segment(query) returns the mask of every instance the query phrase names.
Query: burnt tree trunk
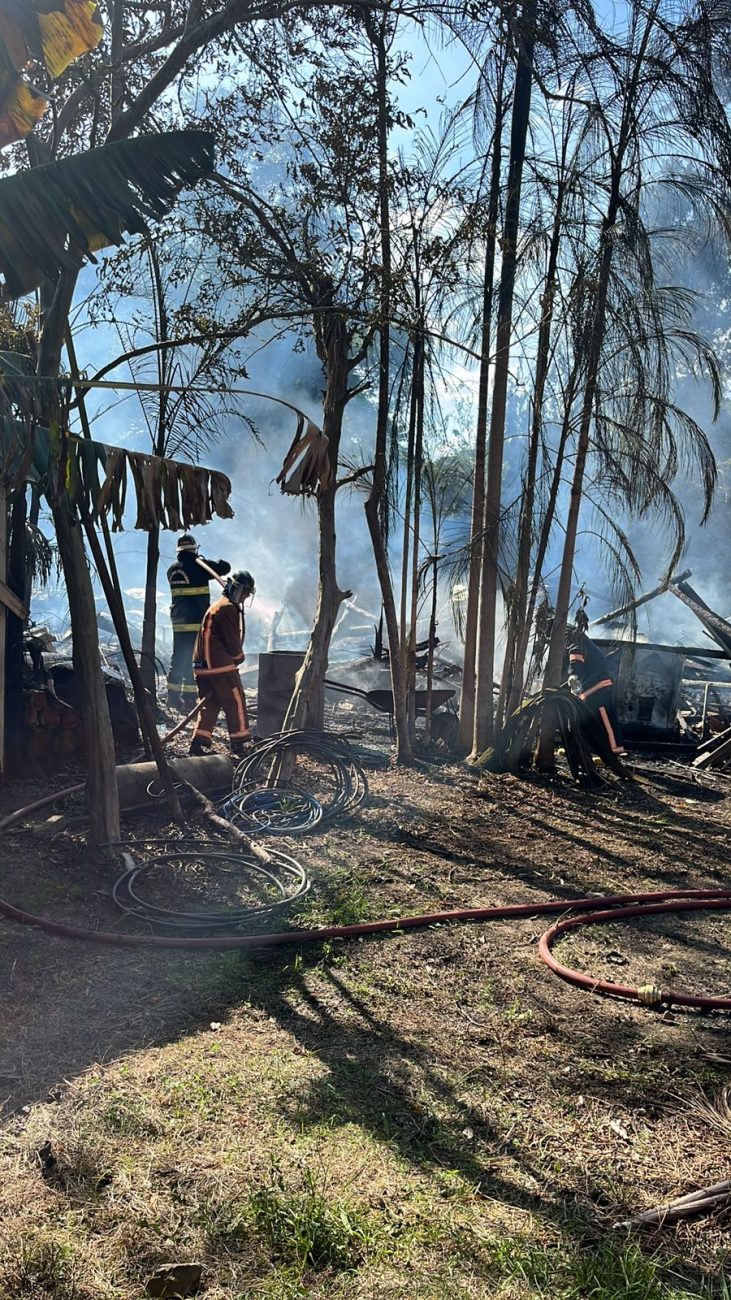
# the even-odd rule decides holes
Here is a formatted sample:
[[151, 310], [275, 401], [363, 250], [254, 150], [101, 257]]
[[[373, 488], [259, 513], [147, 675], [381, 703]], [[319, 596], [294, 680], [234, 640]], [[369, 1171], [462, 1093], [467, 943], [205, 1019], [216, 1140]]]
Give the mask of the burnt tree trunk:
[[396, 729], [396, 761], [407, 761], [412, 757], [407, 711], [407, 696], [399, 637], [399, 624], [392, 578], [388, 557], [384, 519], [386, 500], [387, 435], [390, 394], [390, 346], [391, 244], [389, 195], [388, 144], [390, 109], [388, 100], [387, 15], [378, 20], [365, 9], [364, 20], [374, 50], [376, 69], [380, 236], [382, 266], [379, 311], [379, 392], [374, 463], [371, 491], [366, 503], [365, 512], [372, 543], [389, 639], [389, 657]]
[[543, 406], [550, 361], [550, 348], [559, 251], [562, 231], [565, 183], [561, 183], [558, 188], [542, 302], [542, 308], [536, 352], [536, 369], [529, 436], [528, 456], [519, 523], [516, 574], [506, 636], [506, 644], [497, 714], [498, 726], [503, 725], [513, 699], [513, 684], [517, 674], [523, 677], [518, 668], [518, 654], [523, 641], [522, 635], [526, 619], [531, 556], [534, 533], [534, 516], [537, 470], [543, 424]]
[[525, 678], [525, 664], [541, 581], [543, 566], [558, 505], [558, 496], [561, 483], [564, 463], [571, 427], [571, 411], [578, 378], [579, 364], [575, 362], [567, 389], [566, 405], [548, 499], [540, 530], [527, 604], [515, 657], [515, 668], [507, 708], [508, 716], [517, 708], [522, 694]]
[[[74, 669], [79, 681], [87, 752], [87, 795], [90, 817], [90, 837], [93, 844], [114, 843], [120, 840], [119, 803], [116, 780], [116, 756], [105, 686], [101, 666], [95, 601], [79, 523], [63, 492], [52, 491], [51, 505], [58, 547], [65, 578], [71, 621]], [[63, 271], [59, 277], [50, 303], [44, 315], [38, 364], [38, 374], [53, 377], [59, 374], [62, 345], [77, 276], [77, 272]], [[50, 426], [58, 416], [53, 397], [47, 395], [44, 417]]]

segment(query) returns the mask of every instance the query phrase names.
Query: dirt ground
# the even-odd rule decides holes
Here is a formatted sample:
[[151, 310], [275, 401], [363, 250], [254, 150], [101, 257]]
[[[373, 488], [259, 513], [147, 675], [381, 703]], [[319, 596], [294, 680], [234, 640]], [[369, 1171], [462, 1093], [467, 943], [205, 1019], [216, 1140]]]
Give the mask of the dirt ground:
[[[636, 1297], [646, 1299], [731, 1296], [729, 1214], [635, 1232], [615, 1225], [643, 1210], [728, 1176], [730, 1123], [712, 1106], [731, 1079], [731, 1045], [727, 1015], [654, 1011], [581, 992], [555, 978], [539, 960], [536, 941], [549, 922], [535, 918], [404, 932], [386, 938], [216, 954], [107, 949], [64, 941], [2, 921], [0, 1083], [4, 1120], [0, 1150], [0, 1299], [139, 1300], [149, 1275], [169, 1261], [199, 1262], [208, 1300], [301, 1297]], [[392, 767], [383, 735], [363, 748], [371, 794], [353, 817], [290, 846], [313, 878], [314, 890], [289, 924], [312, 926], [468, 906], [724, 884], [728, 881], [731, 800], [672, 766], [645, 764], [638, 779], [584, 793], [566, 780], [481, 775], [434, 754], [409, 771]], [[556, 947], [562, 959], [597, 976], [624, 982], [730, 994], [728, 916], [714, 913], [655, 918], [579, 930]], [[50, 839], [23, 828], [4, 835], [2, 896], [26, 909], [104, 929], [135, 929], [109, 898], [120, 863], [85, 849], [81, 825]], [[0, 813], [45, 792], [47, 781], [5, 786]], [[170, 835], [162, 815], [128, 823], [131, 838]]]

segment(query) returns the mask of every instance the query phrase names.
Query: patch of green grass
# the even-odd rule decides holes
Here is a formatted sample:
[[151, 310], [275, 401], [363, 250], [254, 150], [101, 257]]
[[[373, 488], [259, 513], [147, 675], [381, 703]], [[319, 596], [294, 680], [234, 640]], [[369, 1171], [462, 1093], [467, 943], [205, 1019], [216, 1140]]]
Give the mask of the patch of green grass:
[[21, 1240], [16, 1250], [4, 1257], [0, 1279], [0, 1300], [61, 1300], [86, 1300], [88, 1293], [79, 1289], [77, 1268], [71, 1245], [52, 1236], [40, 1234]]
[[493, 1235], [486, 1241], [488, 1264], [498, 1286], [505, 1284], [522, 1284], [521, 1293], [533, 1300], [731, 1300], [731, 1284], [723, 1277], [688, 1285], [673, 1270], [674, 1261], [663, 1260], [660, 1255], [647, 1255], [635, 1241], [619, 1242], [608, 1239], [594, 1246], [577, 1249], [567, 1243], [544, 1244], [528, 1238]]
[[374, 1246], [376, 1233], [368, 1218], [358, 1209], [342, 1200], [330, 1200], [319, 1186], [310, 1170], [305, 1171], [304, 1188], [295, 1191], [288, 1188], [280, 1171], [274, 1168], [269, 1183], [253, 1192], [249, 1197], [248, 1210], [251, 1229], [261, 1237], [275, 1257], [303, 1273], [306, 1269], [343, 1271], [357, 1267]]
[[148, 1112], [140, 1099], [121, 1091], [114, 1091], [109, 1096], [109, 1100], [100, 1113], [100, 1121], [109, 1132], [127, 1136], [158, 1136], [163, 1130], [163, 1125]]

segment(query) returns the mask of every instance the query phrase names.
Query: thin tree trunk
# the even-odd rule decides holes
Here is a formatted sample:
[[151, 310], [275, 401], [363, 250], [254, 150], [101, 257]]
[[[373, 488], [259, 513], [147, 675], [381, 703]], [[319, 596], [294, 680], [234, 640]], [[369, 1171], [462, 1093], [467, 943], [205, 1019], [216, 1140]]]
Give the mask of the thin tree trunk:
[[[120, 839], [119, 803], [116, 780], [116, 756], [104, 681], [102, 677], [95, 601], [79, 524], [62, 492], [51, 504], [59, 552], [64, 572], [72, 627], [74, 669], [79, 681], [87, 754], [87, 795], [90, 817], [90, 836], [92, 844], [115, 843]], [[53, 377], [59, 375], [61, 351], [78, 272], [64, 270], [56, 283], [52, 299], [45, 312], [39, 352], [38, 374]], [[46, 397], [44, 417], [49, 423], [58, 416], [52, 397]]]
[[[159, 526], [148, 532], [146, 563], [146, 574], [141, 653], [141, 667], [143, 681], [155, 708], [157, 704], [156, 640], [157, 586], [160, 549], [160, 531]], [[173, 361], [171, 351], [161, 347], [157, 353], [157, 367], [160, 390], [158, 397], [157, 426], [153, 443], [153, 454], [163, 458], [166, 454], [168, 439], [168, 394], [165, 387]], [[170, 339], [169, 320], [163, 280], [155, 245], [148, 239], [147, 249], [152, 285], [157, 341], [164, 342]]]
[[[544, 676], [544, 687], [554, 687], [559, 684], [564, 656], [578, 526], [597, 386], [598, 372], [605, 330], [607, 297], [612, 259], [612, 232], [618, 209], [618, 182], [617, 178], [603, 225], [599, 280], [595, 310], [592, 315], [587, 351], [588, 355], [586, 380], [582, 403], [576, 453], [565, 532], [562, 560], [551, 637]], [[546, 718], [539, 745], [538, 762], [543, 771], [554, 767], [555, 727], [550, 718]]]
[[[23, 645], [24, 625], [22, 620], [7, 608], [4, 612], [6, 625], [5, 666], [5, 742], [17, 743], [21, 736], [23, 724]], [[28, 602], [24, 600], [30, 566], [28, 559], [27, 530], [27, 488], [23, 485], [12, 494], [8, 551], [7, 583], [11, 591], [28, 607]]]
[[493, 735], [493, 688], [497, 606], [500, 510], [502, 493], [502, 476], [514, 291], [517, 266], [517, 246], [522, 180], [530, 113], [532, 86], [532, 62], [535, 39], [536, 0], [528, 0], [524, 9], [522, 38], [519, 52], [512, 112], [510, 158], [502, 251], [502, 262], [498, 298], [495, 367], [489, 438], [478, 628], [473, 754], [477, 755], [485, 749]]
[[390, 391], [390, 333], [391, 247], [388, 159], [389, 106], [388, 101], [387, 16], [381, 17], [379, 27], [369, 11], [364, 11], [365, 24], [376, 55], [376, 71], [379, 186], [379, 206], [381, 253], [381, 285], [379, 310], [379, 393], [372, 484], [365, 511], [373, 548], [389, 639], [389, 657], [396, 729], [396, 761], [408, 761], [411, 756], [411, 743], [408, 726], [406, 693], [399, 639], [399, 623], [383, 525], [383, 514], [386, 504], [386, 472], [388, 420]]
[[146, 570], [142, 635], [140, 662], [141, 678], [152, 704], [153, 710], [157, 707], [156, 630], [157, 595], [157, 578], [160, 550], [160, 526], [156, 526], [147, 533]]
[[87, 800], [89, 809], [91, 842], [95, 845], [120, 842], [119, 804], [116, 781], [116, 757], [105, 686], [101, 671], [95, 601], [79, 524], [71, 515], [64, 501], [53, 507], [54, 524], [65, 575], [72, 630], [74, 671], [79, 680], [86, 744], [87, 776]]
[[[586, 381], [581, 411], [577, 448], [551, 638], [543, 683], [549, 687], [559, 683], [563, 661], [579, 518], [583, 494], [584, 477], [597, 392], [598, 374], [606, 326], [607, 302], [614, 250], [614, 230], [619, 210], [626, 154], [630, 139], [630, 126], [635, 111], [637, 90], [648, 46], [654, 31], [658, 5], [654, 2], [646, 17], [644, 30], [634, 55], [634, 66], [625, 94], [622, 118], [615, 148], [612, 152], [612, 164], [607, 211], [602, 224], [595, 306], [586, 337]], [[555, 745], [555, 726], [546, 718], [539, 746], [539, 765], [545, 769], [553, 766]]]
[[502, 98], [503, 76], [501, 71], [497, 94], [492, 162], [487, 214], [487, 231], [483, 277], [482, 333], [475, 448], [473, 491], [470, 538], [470, 556], [465, 624], [462, 687], [459, 718], [458, 750], [465, 754], [472, 745], [474, 729], [477, 641], [481, 562], [484, 526], [488, 396], [494, 289], [494, 274], [501, 181], [504, 114]]
[[439, 556], [435, 554], [432, 560], [432, 596], [428, 638], [427, 669], [427, 686], [426, 691], [424, 736], [427, 743], [429, 743], [431, 736], [432, 701], [434, 666], [434, 645], [436, 637], [438, 592], [438, 568]]
[[566, 190], [565, 184], [561, 183], [558, 188], [542, 304], [542, 312], [537, 343], [535, 377], [527, 464], [519, 527], [516, 574], [506, 636], [506, 644], [497, 714], [498, 726], [503, 725], [509, 702], [513, 697], [512, 687], [515, 678], [519, 647], [525, 622], [534, 524], [534, 512], [537, 469], [543, 423], [543, 406], [550, 361], [550, 347], [557, 274], [558, 256], [562, 233], [563, 207]]
[[323, 729], [324, 709], [322, 683], [326, 674], [330, 643], [340, 605], [353, 594], [338, 587], [336, 572], [336, 482], [343, 413], [348, 400], [348, 383], [347, 336], [342, 316], [335, 314], [328, 319], [319, 318], [320, 350], [326, 369], [326, 387], [323, 424], [323, 431], [327, 436], [332, 482], [318, 497], [319, 548], [318, 561], [318, 599], [314, 625], [302, 665], [296, 677], [293, 693], [283, 724], [283, 730], [294, 730], [307, 726]]
[[[38, 528], [41, 502], [40, 490], [36, 484], [30, 484], [30, 502], [28, 512], [28, 526], [34, 530]], [[23, 590], [18, 593], [26, 608], [30, 609], [33, 583], [33, 573], [30, 563], [25, 563]]]
[[546, 509], [541, 526], [527, 606], [516, 654], [513, 682], [507, 709], [508, 715], [517, 708], [522, 694], [525, 676], [525, 664], [545, 558], [556, 512], [566, 450], [571, 428], [571, 412], [578, 374], [579, 366], [576, 361], [568, 386], [566, 406]]
[[402, 673], [407, 681], [407, 663], [408, 631], [407, 616], [411, 546], [413, 496], [414, 488], [416, 416], [417, 406], [417, 376], [420, 339], [418, 335], [414, 341], [411, 370], [411, 387], [409, 409], [409, 420], [407, 440], [406, 477], [401, 578], [399, 637], [399, 647], [402, 659]]
[[419, 551], [421, 543], [421, 514], [424, 434], [425, 370], [424, 343], [422, 335], [419, 351], [420, 365], [415, 375], [416, 395], [416, 431], [414, 465], [414, 504], [412, 538], [410, 623], [406, 661], [405, 685], [407, 696], [407, 715], [409, 734], [413, 738], [415, 734], [416, 706], [415, 702], [416, 680], [416, 651], [417, 639], [419, 568]]
[[151, 707], [147, 697], [130, 639], [121, 595], [114, 577], [107, 566], [102, 549], [92, 523], [87, 521], [85, 525], [87, 536], [99, 577], [101, 581], [123, 654], [132, 686], [143, 735], [153, 755], [173, 818], [182, 826], [184, 819], [173, 779], [155, 723]]

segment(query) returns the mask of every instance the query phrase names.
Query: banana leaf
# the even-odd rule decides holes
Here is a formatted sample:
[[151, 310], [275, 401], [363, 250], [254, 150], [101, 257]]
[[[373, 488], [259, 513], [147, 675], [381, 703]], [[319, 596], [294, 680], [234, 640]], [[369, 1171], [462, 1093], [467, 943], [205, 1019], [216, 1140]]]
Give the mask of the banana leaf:
[[0, 38], [16, 70], [20, 72], [32, 61], [41, 62], [51, 78], [57, 78], [74, 59], [94, 49], [101, 39], [103, 27], [96, 0], [0, 0]]
[[148, 221], [158, 221], [169, 212], [181, 187], [191, 186], [214, 169], [214, 138], [210, 132], [187, 130], [136, 137], [0, 179], [0, 271], [4, 279], [3, 297], [17, 297], [37, 287], [44, 278], [53, 278], [62, 269], [75, 269], [80, 257], [94, 261], [93, 249], [122, 242], [124, 233], [146, 233]]
[[43, 66], [50, 78], [57, 78], [73, 60], [95, 48], [101, 38], [103, 27], [95, 0], [0, 0], [0, 148], [29, 136], [50, 102], [44, 91], [27, 80], [27, 70]]

